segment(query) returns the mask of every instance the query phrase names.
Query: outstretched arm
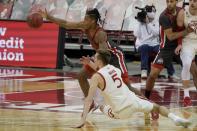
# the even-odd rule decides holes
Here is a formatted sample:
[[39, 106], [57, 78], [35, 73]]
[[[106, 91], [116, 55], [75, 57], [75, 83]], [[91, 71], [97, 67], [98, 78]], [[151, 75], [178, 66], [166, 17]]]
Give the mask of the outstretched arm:
[[88, 29], [89, 25], [89, 23], [85, 21], [79, 22], [70, 22], [57, 18], [54, 17], [50, 15], [49, 14], [45, 8], [45, 11], [39, 10], [38, 13], [42, 15], [43, 18], [45, 18], [50, 21], [61, 26], [62, 27], [66, 28], [67, 29]]

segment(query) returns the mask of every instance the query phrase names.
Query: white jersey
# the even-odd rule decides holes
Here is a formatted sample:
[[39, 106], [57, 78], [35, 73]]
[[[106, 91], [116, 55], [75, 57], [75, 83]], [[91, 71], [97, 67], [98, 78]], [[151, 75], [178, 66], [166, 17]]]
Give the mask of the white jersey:
[[[185, 9], [184, 22], [185, 27], [188, 27], [188, 24], [192, 24], [191, 23], [195, 24], [196, 27], [197, 25], [197, 16], [191, 15], [191, 13], [189, 11], [189, 7], [188, 7]], [[184, 37], [183, 41], [197, 40], [197, 34], [195, 32], [191, 32], [193, 33], [190, 33], [186, 36]]]
[[124, 108], [129, 106], [132, 105], [132, 99], [134, 99], [136, 97], [135, 94], [130, 91], [123, 81], [121, 77], [121, 71], [117, 68], [112, 65], [106, 65], [97, 72], [102, 76], [105, 81], [105, 87], [103, 91], [101, 93], [103, 96], [106, 104], [110, 105], [113, 111], [117, 112]]

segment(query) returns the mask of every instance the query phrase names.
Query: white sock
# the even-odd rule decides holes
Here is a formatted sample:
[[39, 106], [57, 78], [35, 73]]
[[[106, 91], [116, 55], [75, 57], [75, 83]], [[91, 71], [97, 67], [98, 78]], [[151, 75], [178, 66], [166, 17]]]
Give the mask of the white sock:
[[179, 126], [188, 127], [191, 123], [189, 120], [185, 119], [175, 115], [176, 114], [170, 113], [168, 114], [168, 118], [169, 118], [174, 121], [175, 125]]
[[186, 97], [190, 97], [189, 92], [189, 88], [185, 88], [184, 91], [184, 99]]
[[175, 115], [176, 114], [170, 113], [168, 114], [168, 118], [169, 118], [175, 122], [181, 119], [180, 117]]

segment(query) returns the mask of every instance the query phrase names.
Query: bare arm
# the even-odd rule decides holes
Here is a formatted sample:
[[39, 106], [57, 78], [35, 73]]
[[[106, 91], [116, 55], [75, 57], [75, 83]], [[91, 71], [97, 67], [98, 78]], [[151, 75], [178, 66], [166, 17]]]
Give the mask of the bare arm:
[[184, 25], [184, 10], [181, 10], [178, 15], [177, 18], [177, 26], [179, 27], [183, 27]]
[[89, 27], [89, 23], [85, 21], [79, 22], [68, 22], [68, 21], [53, 17], [54, 16], [49, 15], [49, 14], [46, 10], [45, 8], [45, 11], [40, 10], [37, 12], [43, 16], [43, 18], [45, 18], [50, 21], [61, 26], [62, 27], [66, 28], [67, 29], [87, 29]]
[[85, 98], [84, 105], [83, 114], [81, 119], [81, 123], [76, 127], [80, 127], [78, 128], [82, 127], [85, 123], [85, 121], [87, 117], [90, 107], [93, 101], [93, 98], [99, 83], [100, 76], [98, 74], [94, 74], [91, 79], [90, 82], [90, 88], [88, 94], [89, 95]]
[[103, 31], [100, 31], [96, 34], [95, 39], [96, 43], [99, 43], [99, 49], [104, 49], [104, 50], [108, 49], [107, 40], [107, 33]]
[[[166, 34], [168, 39], [170, 40], [174, 40], [179, 38], [182, 37], [186, 36], [189, 32], [189, 30], [187, 29], [185, 29], [181, 31], [177, 32], [173, 32], [172, 29], [173, 28], [169, 28], [169, 29], [164, 30], [165, 34]], [[181, 27], [184, 25], [184, 10], [181, 10], [178, 15], [177, 20], [177, 24], [180, 28]]]

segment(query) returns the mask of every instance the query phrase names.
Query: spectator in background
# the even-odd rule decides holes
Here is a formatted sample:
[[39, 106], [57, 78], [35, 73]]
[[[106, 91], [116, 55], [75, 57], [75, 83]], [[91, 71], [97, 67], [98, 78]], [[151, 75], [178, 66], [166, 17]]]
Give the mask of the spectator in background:
[[[154, 53], [156, 54], [159, 50], [160, 45], [159, 44], [159, 23], [157, 19], [155, 19], [156, 11], [155, 7], [153, 4], [152, 6], [146, 5], [144, 9], [139, 9], [143, 11], [139, 12], [136, 18], [138, 21], [138, 25], [134, 30], [134, 34], [136, 37], [136, 47], [141, 57], [141, 78], [147, 78], [147, 75], [150, 71], [149, 58], [153, 56], [151, 55]], [[178, 79], [178, 78], [175, 74], [174, 76], [175, 71], [172, 64], [167, 68], [168, 76], [168, 78], [174, 79]]]
[[[178, 45], [179, 41], [178, 39], [187, 35], [192, 32], [193, 32], [189, 26], [185, 29], [181, 31], [178, 30], [177, 21], [177, 17], [181, 11], [185, 11], [182, 8], [178, 7], [177, 6], [178, 0], [167, 0], [166, 3], [167, 7], [161, 14], [159, 18], [160, 29], [161, 35], [161, 43], [160, 50], [157, 55], [151, 67], [151, 71], [146, 82], [146, 85], [145, 96], [149, 99], [156, 80], [158, 76], [164, 67], [168, 66], [172, 63], [173, 57], [174, 56], [178, 60], [179, 58], [180, 57], [175, 54], [175, 50]], [[194, 71], [194, 66], [191, 66], [191, 72]]]
[[0, 0], [0, 19], [9, 19], [11, 14], [11, 12], [13, 5], [13, 0]]

